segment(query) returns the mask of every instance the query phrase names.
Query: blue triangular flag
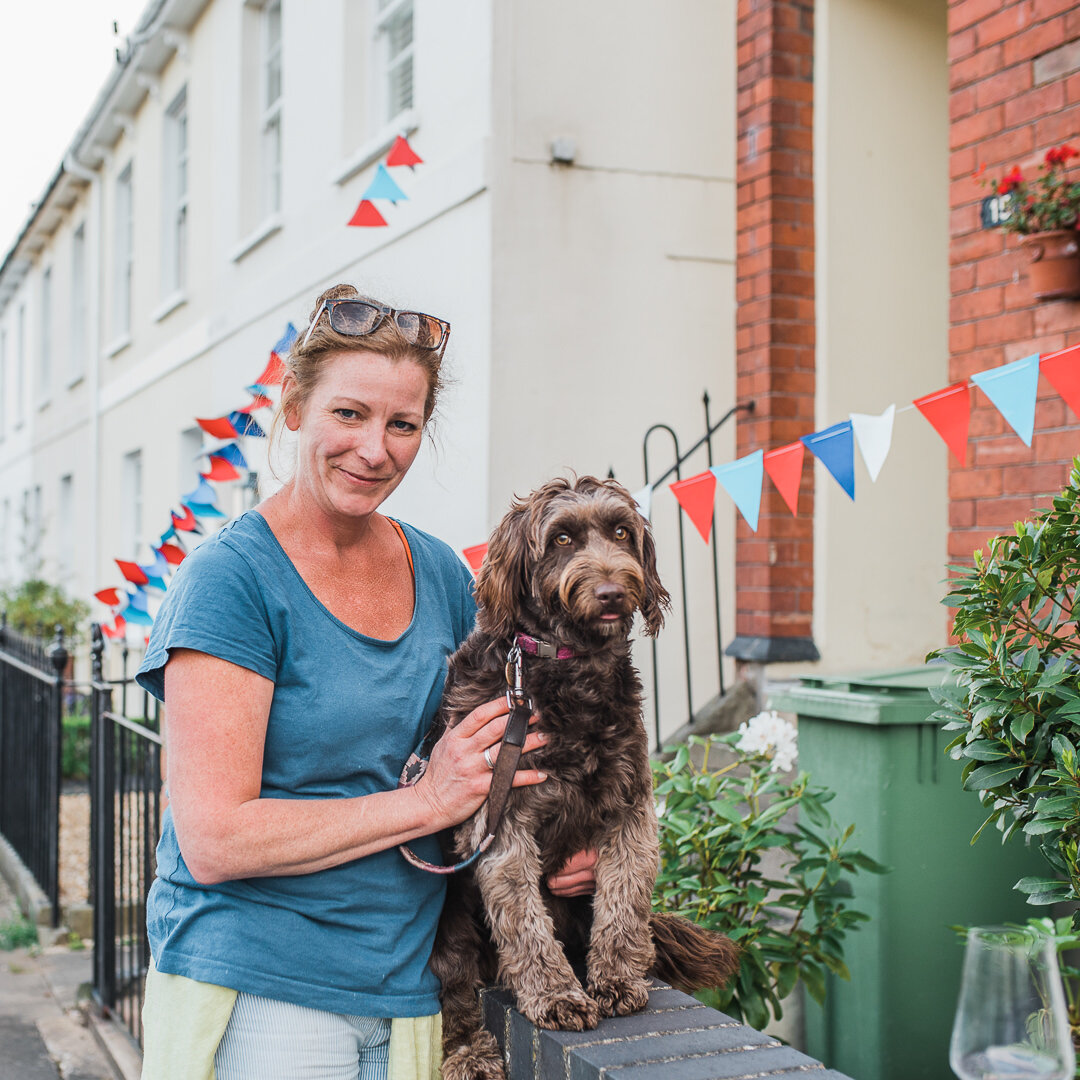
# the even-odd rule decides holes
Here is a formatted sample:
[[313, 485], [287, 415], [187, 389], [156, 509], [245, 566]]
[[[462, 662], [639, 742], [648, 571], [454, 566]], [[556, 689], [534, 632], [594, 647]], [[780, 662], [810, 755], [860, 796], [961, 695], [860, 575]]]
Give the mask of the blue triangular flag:
[[[234, 442], [220, 447], [212, 451], [210, 451], [213, 455], [223, 457], [235, 467], [241, 469], [247, 469], [249, 468], [245, 458], [238, 445]], [[216, 499], [198, 499], [195, 501], [216, 501]]]
[[250, 415], [237, 411], [229, 413], [228, 419], [239, 435], [247, 435], [255, 437], [266, 437], [266, 433]]
[[155, 576], [157, 579], [168, 578], [171, 574], [172, 568], [168, 562], [158, 550], [153, 548], [155, 558], [152, 564], [145, 566], [140, 566], [143, 571], [152, 581]]
[[361, 196], [361, 200], [384, 199], [396, 203], [409, 198], [396, 183], [384, 165], [380, 163], [372, 180], [365, 192]]
[[130, 605], [120, 613], [127, 623], [132, 624], [151, 626], [153, 625], [153, 618], [146, 612]]
[[272, 351], [276, 353], [280, 356], [285, 356], [291, 348], [298, 335], [298, 331], [290, 321], [284, 334], [273, 347]]
[[854, 472], [854, 451], [852, 423], [849, 419], [812, 434], [800, 437], [800, 441], [820, 460], [852, 500], [854, 500], [855, 481]]
[[194, 502], [189, 502], [185, 500], [184, 504], [196, 517], [209, 518], [223, 518], [227, 516], [215, 505], [206, 503]]
[[205, 478], [200, 477], [199, 485], [191, 492], [181, 496], [181, 500], [182, 504], [201, 503], [216, 504], [217, 499], [217, 495], [215, 490]]
[[1024, 443], [1030, 447], [1033, 435], [1039, 368], [1039, 354], [1033, 354], [1025, 358], [994, 368], [973, 374], [971, 379], [987, 396]]
[[134, 591], [129, 593], [129, 607], [142, 612], [148, 611], [148, 598], [142, 587], [136, 587]]
[[711, 466], [711, 471], [735, 502], [740, 512], [753, 531], [757, 532], [764, 470], [763, 461], [765, 452], [759, 449], [751, 454], [725, 465]]
[[166, 531], [161, 534], [159, 541], [159, 546], [171, 540], [176, 537], [176, 530], [171, 525]]

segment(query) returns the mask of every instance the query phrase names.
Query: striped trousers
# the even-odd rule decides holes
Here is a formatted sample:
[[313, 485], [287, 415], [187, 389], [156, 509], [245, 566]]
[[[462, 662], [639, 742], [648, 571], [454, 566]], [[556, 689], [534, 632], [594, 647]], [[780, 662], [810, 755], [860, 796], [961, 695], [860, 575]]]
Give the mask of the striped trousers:
[[223, 1037], [214, 1057], [214, 1080], [387, 1080], [391, 1021], [384, 1018], [338, 1014], [239, 992]]

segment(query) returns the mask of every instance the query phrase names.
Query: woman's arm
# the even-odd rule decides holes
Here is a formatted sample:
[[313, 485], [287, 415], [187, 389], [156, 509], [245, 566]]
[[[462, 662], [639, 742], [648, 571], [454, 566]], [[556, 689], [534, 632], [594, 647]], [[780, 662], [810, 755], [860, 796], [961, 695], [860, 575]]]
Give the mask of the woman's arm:
[[[461, 822], [482, 805], [493, 775], [483, 758], [484, 750], [498, 744], [506, 725], [506, 700], [483, 704], [442, 737], [434, 749], [425, 776], [412, 787], [346, 799], [260, 799], [264, 741], [274, 686], [270, 680], [229, 662], [196, 651], [174, 649], [165, 668], [167, 766], [170, 803], [181, 852], [194, 879], [205, 884], [246, 877], [294, 875], [317, 871], [415, 839]], [[514, 780], [515, 787], [542, 782], [547, 776], [534, 770], [520, 770]], [[545, 737], [530, 732], [523, 751], [539, 748]]]

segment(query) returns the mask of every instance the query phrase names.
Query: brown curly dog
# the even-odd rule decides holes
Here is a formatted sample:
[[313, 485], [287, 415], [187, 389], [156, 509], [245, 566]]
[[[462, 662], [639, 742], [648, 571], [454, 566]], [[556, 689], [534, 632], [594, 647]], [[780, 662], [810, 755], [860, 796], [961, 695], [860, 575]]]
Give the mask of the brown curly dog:
[[[443, 984], [444, 1080], [503, 1077], [503, 1062], [493, 1037], [484, 1030], [477, 991], [494, 977], [515, 993], [518, 1010], [541, 1027], [577, 1030], [595, 1027], [600, 1017], [630, 1014], [646, 1006], [650, 973], [684, 988], [723, 985], [738, 966], [737, 949], [728, 939], [675, 917], [651, 915], [651, 901], [658, 865], [658, 840], [640, 682], [631, 660], [628, 636], [637, 611], [651, 636], [660, 629], [669, 598], [658, 577], [651, 531], [627, 491], [615, 482], [586, 478], [550, 481], [524, 500], [517, 500], [493, 534], [476, 586], [479, 609], [475, 630], [451, 660], [441, 720], [451, 728], [477, 706], [506, 692], [506, 657], [515, 642], [523, 649], [524, 685], [549, 741], [521, 761], [549, 774], [544, 784], [512, 789], [495, 841], [471, 871], [452, 877], [431, 963]], [[572, 899], [554, 897], [543, 882], [573, 855], [588, 848], [597, 850], [595, 896]], [[457, 858], [469, 856], [486, 832], [486, 807], [453, 831], [452, 852]], [[580, 983], [567, 954], [584, 958], [587, 977]]]

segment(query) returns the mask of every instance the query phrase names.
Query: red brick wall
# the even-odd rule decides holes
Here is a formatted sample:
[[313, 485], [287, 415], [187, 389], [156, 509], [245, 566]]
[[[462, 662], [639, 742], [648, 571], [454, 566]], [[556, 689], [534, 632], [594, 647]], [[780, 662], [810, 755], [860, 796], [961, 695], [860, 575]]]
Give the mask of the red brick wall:
[[[815, 367], [813, 181], [813, 0], [739, 0], [737, 11], [738, 117], [737, 180], [737, 400], [754, 400], [754, 413], [740, 415], [737, 432], [738, 455], [783, 445], [814, 429]], [[757, 534], [739, 517], [736, 547], [736, 640], [810, 638], [813, 595], [813, 470], [807, 452], [798, 516], [793, 517], [770, 482], [766, 479]]]
[[[1080, 147], [1080, 10], [1076, 0], [953, 0], [949, 5], [950, 123], [950, 380], [956, 382], [978, 372], [1037, 352], [1044, 353], [1080, 342], [1080, 301], [1031, 302], [1016, 237], [979, 227], [979, 203], [988, 192], [973, 177], [980, 164], [995, 178], [1017, 164], [1032, 176], [1047, 149], [1068, 141]], [[1042, 379], [1032, 448], [1025, 447], [979, 390], [974, 392], [967, 466], [962, 468], [950, 457], [950, 559], [967, 561], [988, 536], [1005, 530], [1064, 485], [1072, 456], [1080, 452], [1080, 425], [1077, 417]]]

